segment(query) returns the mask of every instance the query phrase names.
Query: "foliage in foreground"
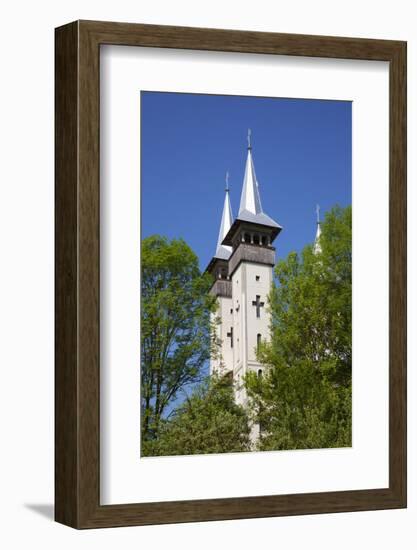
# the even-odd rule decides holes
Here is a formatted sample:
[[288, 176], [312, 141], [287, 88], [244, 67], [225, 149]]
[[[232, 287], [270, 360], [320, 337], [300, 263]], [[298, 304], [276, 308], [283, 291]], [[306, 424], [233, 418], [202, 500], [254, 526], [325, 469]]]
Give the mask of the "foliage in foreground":
[[275, 272], [279, 284], [272, 288], [269, 299], [271, 315], [271, 341], [261, 345], [258, 355], [259, 360], [270, 367], [260, 380], [252, 373], [245, 378], [253, 419], [260, 424], [262, 432], [258, 446], [260, 450], [342, 447], [351, 445], [351, 241], [351, 208], [334, 207], [325, 217], [320, 240], [321, 252], [315, 255], [312, 246], [306, 246], [300, 258], [295, 252], [276, 265]]
[[176, 399], [179, 392], [191, 384], [195, 384], [202, 380], [202, 370], [210, 354], [210, 313], [215, 306], [214, 299], [207, 293], [212, 283], [210, 276], [200, 274], [197, 257], [188, 245], [181, 239], [174, 239], [170, 241], [165, 237], [154, 235], [143, 240], [141, 254], [141, 401], [142, 420], [141, 433], [143, 443], [157, 438], [165, 413]]
[[245, 451], [249, 451], [249, 430], [247, 412], [234, 402], [233, 386], [229, 378], [212, 376], [197, 388], [193, 394], [174, 412], [170, 418], [161, 423], [157, 439], [144, 441], [142, 445], [142, 456], [159, 456], [219, 453]]

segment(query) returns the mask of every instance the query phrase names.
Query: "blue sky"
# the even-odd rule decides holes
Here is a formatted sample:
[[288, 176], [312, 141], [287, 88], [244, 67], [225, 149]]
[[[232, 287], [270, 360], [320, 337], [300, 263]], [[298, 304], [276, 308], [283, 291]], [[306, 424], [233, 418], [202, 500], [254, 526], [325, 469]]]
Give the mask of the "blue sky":
[[318, 202], [323, 213], [337, 203], [342, 206], [351, 204], [351, 103], [338, 101], [181, 94], [173, 93], [141, 92], [141, 120], [142, 238], [157, 233], [170, 237], [183, 237], [199, 257], [201, 269], [205, 268], [215, 251], [224, 198], [225, 174], [228, 170], [233, 215], [237, 216], [247, 151], [247, 129], [251, 127], [254, 162], [264, 211], [284, 227], [274, 244], [277, 250], [277, 259], [285, 257], [292, 250], [300, 250], [315, 238], [315, 209]]

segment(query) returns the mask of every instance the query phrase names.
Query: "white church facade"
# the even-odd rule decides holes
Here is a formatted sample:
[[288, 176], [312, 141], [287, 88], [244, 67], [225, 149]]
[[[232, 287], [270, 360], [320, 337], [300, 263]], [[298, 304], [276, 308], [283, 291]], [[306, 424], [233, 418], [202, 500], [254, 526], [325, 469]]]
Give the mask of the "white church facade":
[[216, 252], [206, 269], [215, 279], [210, 292], [218, 298], [218, 309], [214, 315], [218, 320], [217, 330], [216, 334], [219, 350], [211, 359], [210, 371], [231, 376], [234, 383], [236, 402], [245, 406], [246, 398], [243, 380], [246, 373], [252, 371], [261, 377], [265, 367], [257, 361], [256, 351], [261, 341], [270, 339], [270, 317], [267, 306], [267, 299], [273, 280], [273, 268], [275, 264], [275, 250], [273, 243], [283, 228], [263, 211], [252, 155], [252, 149], [249, 141], [245, 172], [238, 216], [233, 219], [228, 186], [227, 186]]

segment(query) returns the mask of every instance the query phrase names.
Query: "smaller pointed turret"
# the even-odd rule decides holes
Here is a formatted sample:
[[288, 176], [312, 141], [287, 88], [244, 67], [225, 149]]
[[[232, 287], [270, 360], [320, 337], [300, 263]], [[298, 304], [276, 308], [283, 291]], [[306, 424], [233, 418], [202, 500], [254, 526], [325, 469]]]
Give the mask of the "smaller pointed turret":
[[212, 289], [215, 294], [228, 296], [231, 291], [228, 279], [228, 261], [233, 251], [232, 246], [223, 244], [224, 238], [228, 233], [233, 223], [233, 218], [229, 194], [229, 174], [227, 171], [225, 180], [226, 182], [225, 195], [222, 214], [217, 243], [216, 250], [206, 269], [207, 272], [212, 274], [215, 280], [222, 280], [222, 284], [216, 283]]
[[233, 222], [233, 218], [229, 195], [229, 174], [227, 171], [226, 176], [226, 181], [225, 196], [223, 210], [219, 232], [217, 245], [216, 252], [214, 257], [227, 260], [230, 256], [232, 251], [232, 247], [224, 245], [222, 243], [231, 226]]

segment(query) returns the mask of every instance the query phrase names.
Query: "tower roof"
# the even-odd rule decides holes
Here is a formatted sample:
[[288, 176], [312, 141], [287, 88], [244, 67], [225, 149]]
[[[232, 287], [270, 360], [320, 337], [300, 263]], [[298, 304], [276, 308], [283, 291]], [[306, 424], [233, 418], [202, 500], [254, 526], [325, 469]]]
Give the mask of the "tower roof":
[[256, 176], [251, 150], [249, 146], [246, 163], [245, 172], [240, 202], [239, 214], [246, 210], [256, 215], [257, 214], [262, 213], [262, 208]]
[[227, 260], [230, 256], [233, 249], [229, 246], [222, 244], [225, 237], [233, 223], [233, 218], [232, 211], [230, 203], [228, 181], [228, 173], [226, 176], [226, 183], [225, 196], [223, 210], [219, 232], [217, 245], [216, 252], [214, 256], [216, 258], [223, 259]]
[[227, 245], [231, 244], [231, 239], [237, 228], [240, 222], [248, 222], [272, 229], [274, 238], [279, 233], [282, 227], [264, 212], [262, 206], [259, 189], [259, 184], [256, 176], [252, 153], [252, 148], [250, 142], [250, 132], [248, 135], [248, 147], [246, 164], [238, 216], [232, 225], [232, 229], [223, 242]]
[[244, 179], [242, 189], [239, 212], [237, 219], [244, 221], [255, 223], [266, 226], [280, 228], [279, 224], [273, 220], [263, 212], [259, 190], [259, 185], [256, 176], [253, 160], [251, 146], [249, 146], [247, 156]]

